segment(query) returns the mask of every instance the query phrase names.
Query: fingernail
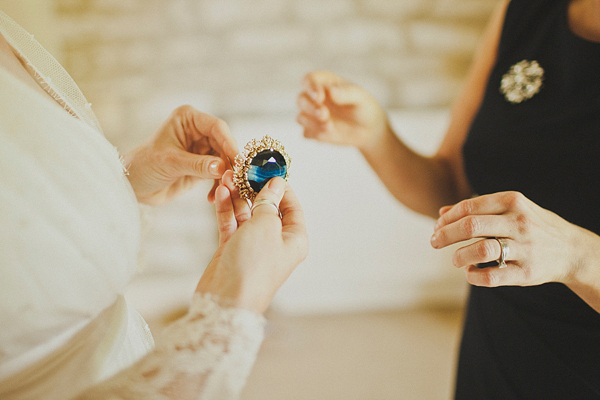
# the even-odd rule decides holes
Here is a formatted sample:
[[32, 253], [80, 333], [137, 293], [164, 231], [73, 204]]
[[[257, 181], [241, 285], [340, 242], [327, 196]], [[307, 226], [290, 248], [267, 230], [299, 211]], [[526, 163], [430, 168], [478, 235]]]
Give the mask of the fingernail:
[[214, 176], [217, 177], [219, 177], [219, 163], [218, 161], [214, 161], [209, 164], [209, 173]]
[[432, 245], [435, 249], [437, 246], [437, 235], [435, 234], [433, 234], [430, 239], [431, 246]]
[[284, 190], [285, 186], [285, 180], [281, 178], [274, 178], [269, 181], [268, 186], [271, 190], [277, 194], [279, 194]]

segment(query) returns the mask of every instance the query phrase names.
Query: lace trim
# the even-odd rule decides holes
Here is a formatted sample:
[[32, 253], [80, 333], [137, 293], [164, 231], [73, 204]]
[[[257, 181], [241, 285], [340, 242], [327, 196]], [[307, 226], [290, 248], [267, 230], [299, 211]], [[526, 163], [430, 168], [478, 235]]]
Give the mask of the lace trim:
[[222, 307], [216, 297], [209, 294], [196, 293], [188, 314], [164, 330], [157, 341], [155, 349], [136, 364], [103, 383], [90, 389], [78, 397], [78, 399], [124, 399], [135, 398], [170, 399], [230, 400], [238, 399], [253, 365], [264, 336], [265, 318], [248, 310]]

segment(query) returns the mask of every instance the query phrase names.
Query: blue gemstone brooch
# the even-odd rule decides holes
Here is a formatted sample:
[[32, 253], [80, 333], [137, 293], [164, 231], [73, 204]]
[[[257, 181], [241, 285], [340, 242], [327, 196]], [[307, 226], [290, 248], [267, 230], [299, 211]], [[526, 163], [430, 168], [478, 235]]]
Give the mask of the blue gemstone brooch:
[[241, 197], [248, 200], [253, 201], [257, 194], [270, 179], [277, 176], [281, 177], [287, 181], [289, 174], [289, 168], [291, 164], [291, 160], [285, 151], [283, 145], [278, 141], [266, 135], [259, 141], [253, 139], [245, 145], [243, 153], [237, 155], [235, 159], [234, 168], [234, 183], [238, 188]]
[[544, 77], [544, 71], [537, 61], [522, 60], [512, 66], [506, 74], [504, 74], [501, 80], [500, 90], [504, 95], [507, 101], [511, 103], [517, 104], [532, 97], [540, 91]]

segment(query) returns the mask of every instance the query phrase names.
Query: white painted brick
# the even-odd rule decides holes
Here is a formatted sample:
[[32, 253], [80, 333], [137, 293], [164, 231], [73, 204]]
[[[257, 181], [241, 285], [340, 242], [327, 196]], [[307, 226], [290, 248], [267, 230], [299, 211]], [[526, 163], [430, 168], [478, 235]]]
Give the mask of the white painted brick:
[[[140, 10], [145, 6], [144, 2], [137, 0], [94, 0], [87, 2], [87, 6], [91, 12], [110, 13], [136, 12]], [[78, 2], [83, 3], [82, 0]]]
[[125, 110], [118, 98], [109, 98], [105, 97], [100, 100], [93, 102], [92, 108], [97, 117], [106, 136], [114, 145], [119, 142], [118, 138], [124, 133], [122, 131], [125, 124]]
[[464, 81], [457, 79], [438, 77], [431, 78], [413, 79], [402, 83], [397, 93], [400, 103], [406, 107], [447, 107], [451, 105], [462, 87]]
[[254, 114], [261, 114], [265, 115], [277, 113], [293, 113], [296, 109], [296, 100], [299, 90], [295, 88], [284, 89], [269, 89], [255, 90], [231, 92], [223, 97], [223, 104], [228, 113], [245, 115]]
[[136, 70], [142, 72], [146, 72], [153, 67], [157, 59], [161, 58], [157, 44], [151, 40], [141, 40], [129, 42], [123, 45], [122, 59], [120, 61], [122, 68], [126, 70]]
[[87, 11], [90, 5], [85, 3], [80, 0], [56, 0], [56, 9], [61, 12], [66, 13], [80, 12]]
[[95, 73], [99, 76], [114, 76], [121, 63], [125, 53], [121, 45], [101, 45], [95, 47], [92, 52], [95, 68]]
[[388, 54], [370, 60], [377, 66], [377, 71], [387, 77], [397, 80], [410, 80], [417, 76], [436, 76], [444, 74], [446, 70], [446, 65], [445, 58], [433, 55], [423, 54]]
[[294, 1], [292, 4], [294, 16], [311, 24], [315, 22], [332, 21], [342, 18], [346, 18], [351, 16], [356, 13], [356, 3], [345, 0], [304, 0], [302, 1]]
[[434, 9], [433, 16], [448, 18], [468, 18], [483, 21], [487, 20], [498, 2], [497, 0], [439, 0]]
[[141, 95], [145, 95], [156, 89], [155, 88], [154, 80], [151, 75], [143, 74], [135, 74], [127, 75], [123, 74], [115, 78], [106, 80], [104, 84], [107, 86], [107, 90], [113, 93], [119, 93], [126, 98], [135, 98]]
[[259, 23], [262, 25], [268, 22], [276, 21], [280, 21], [284, 15], [287, 7], [287, 2], [279, 0], [215, 0], [211, 1], [202, 1], [197, 3], [197, 13], [200, 25], [210, 29], [226, 29], [240, 25], [246, 25], [249, 23]]
[[73, 38], [77, 39], [83, 36], [91, 37], [97, 40], [111, 41], [145, 37], [156, 37], [168, 31], [168, 20], [159, 14], [147, 12], [139, 15], [131, 14], [103, 15], [105, 14], [85, 14], [77, 17], [71, 16], [61, 18], [60, 33], [66, 39]]
[[367, 12], [381, 17], [399, 19], [405, 19], [413, 16], [422, 14], [431, 8], [431, 2], [420, 0], [363, 0], [361, 3], [363, 9]]
[[341, 53], [364, 54], [376, 50], [397, 51], [405, 46], [406, 42], [400, 27], [395, 24], [364, 20], [357, 20], [343, 23], [332, 26], [325, 29], [321, 32], [320, 41], [325, 51], [329, 53]]
[[286, 26], [278, 25], [280, 26], [266, 26], [259, 28], [252, 28], [236, 31], [228, 40], [230, 48], [235, 54], [242, 53], [254, 55], [278, 57], [282, 54], [286, 54], [307, 50], [310, 42], [310, 32], [306, 29], [300, 27]]
[[419, 51], [434, 52], [450, 54], [470, 54], [475, 50], [481, 34], [480, 30], [469, 26], [463, 26], [447, 23], [439, 23], [420, 21], [409, 24], [409, 34], [412, 45]]
[[73, 50], [66, 52], [66, 59], [65, 68], [73, 78], [77, 81], [83, 79], [90, 78], [94, 70], [94, 62], [93, 58], [89, 52], [80, 49], [78, 50]]
[[183, 36], [167, 39], [160, 48], [160, 56], [161, 64], [168, 65], [181, 65], [197, 63], [201, 63], [206, 60], [211, 58], [214, 51], [217, 51], [215, 42], [208, 37], [197, 35], [192, 36]]
[[165, 16], [171, 20], [171, 26], [178, 31], [189, 32], [194, 30], [199, 27], [197, 8], [195, 4], [187, 0], [170, 0], [165, 3]]
[[150, 133], [154, 132], [171, 113], [176, 108], [183, 105], [190, 105], [202, 112], [208, 113], [212, 113], [213, 107], [213, 96], [209, 93], [198, 91], [186, 91], [185, 88], [170, 88], [162, 90], [155, 88], [147, 92], [143, 99], [137, 102], [131, 114], [131, 118], [142, 130]]

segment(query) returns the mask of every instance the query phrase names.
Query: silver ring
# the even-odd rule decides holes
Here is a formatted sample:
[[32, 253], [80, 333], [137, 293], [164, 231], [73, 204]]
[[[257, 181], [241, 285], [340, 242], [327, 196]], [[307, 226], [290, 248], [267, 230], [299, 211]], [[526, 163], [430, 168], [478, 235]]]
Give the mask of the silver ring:
[[251, 209], [251, 216], [253, 215], [254, 209], [262, 205], [269, 205], [275, 208], [277, 214], [281, 219], [281, 213], [278, 206], [273, 201], [266, 199], [258, 199], [252, 204]]
[[505, 268], [507, 267], [506, 260], [508, 256], [509, 250], [508, 244], [506, 239], [502, 238], [495, 237], [494, 239], [496, 239], [500, 245], [501, 251], [500, 258], [497, 260], [499, 269], [500, 268]]

